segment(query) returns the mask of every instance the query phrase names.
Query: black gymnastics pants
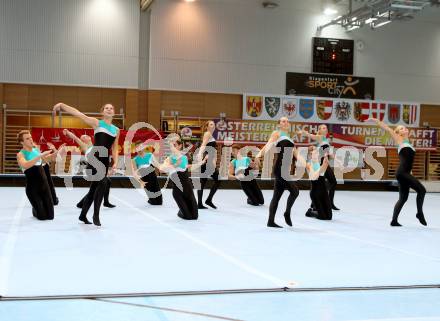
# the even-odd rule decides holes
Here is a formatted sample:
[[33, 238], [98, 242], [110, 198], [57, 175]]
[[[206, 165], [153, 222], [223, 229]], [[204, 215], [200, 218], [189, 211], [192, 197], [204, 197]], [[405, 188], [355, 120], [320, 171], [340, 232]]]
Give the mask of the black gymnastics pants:
[[42, 166], [34, 166], [25, 171], [26, 179], [26, 189], [25, 187], [26, 194], [32, 206], [33, 216], [40, 220], [54, 220], [54, 207], [49, 185], [47, 181], [46, 175]]
[[[108, 159], [101, 159], [97, 158], [102, 162], [105, 167], [105, 171], [104, 176], [101, 180], [97, 181], [92, 181], [88, 192], [83, 199], [82, 209], [81, 211], [80, 218], [86, 218], [87, 213], [93, 202], [94, 206], [94, 212], [93, 216], [94, 220], [99, 220], [100, 208], [103, 201], [106, 190], [109, 183], [109, 178], [107, 177], [108, 167]], [[97, 170], [91, 166], [89, 167], [92, 171], [92, 174], [95, 175]]]
[[[213, 178], [213, 183], [208, 196], [207, 201], [212, 201], [213, 198], [218, 189], [220, 184], [219, 177], [219, 173], [217, 169], [216, 168], [214, 172], [211, 176], [212, 180]], [[201, 177], [200, 179], [201, 187], [199, 191], [198, 189], [198, 204], [203, 204], [203, 191], [205, 187], [208, 180], [208, 178], [206, 177]], [[201, 166], [201, 173], [204, 173], [206, 170], [206, 164], [205, 164]]]
[[313, 205], [314, 205], [317, 212], [317, 218], [323, 220], [332, 220], [332, 209], [329, 194], [327, 190], [326, 184], [324, 176], [320, 176], [317, 180], [312, 181], [312, 186], [310, 194], [312, 201]]
[[399, 183], [399, 199], [395, 205], [393, 213], [393, 221], [397, 221], [399, 215], [403, 206], [406, 202], [408, 198], [410, 188], [414, 189], [417, 194], [416, 200], [417, 204], [417, 214], [423, 214], [423, 208], [424, 198], [426, 193], [426, 189], [420, 182], [420, 181], [409, 173], [398, 169], [396, 176]]
[[[171, 174], [176, 175], [180, 183], [182, 190], [179, 187], [177, 183], [173, 183], [173, 187], [172, 194], [175, 201], [179, 209], [178, 216], [183, 219], [188, 220], [198, 220], [198, 208], [196, 200], [194, 195], [192, 183], [188, 175], [187, 171], [184, 172], [179, 172]], [[176, 177], [173, 178], [175, 181]]]
[[[105, 185], [104, 194], [103, 201], [104, 199], [104, 204], [108, 204], [109, 202], [109, 195], [111, 184], [111, 179], [108, 177], [106, 177], [105, 180]], [[87, 196], [87, 193], [80, 201], [77, 205], [78, 207], [82, 208], [85, 200]]]
[[[160, 191], [160, 187], [156, 173], [153, 171], [146, 175], [141, 178], [141, 180], [147, 183], [144, 189], [149, 199], [148, 203], [149, 202], [152, 205], [162, 205], [163, 201], [163, 199], [162, 195]], [[151, 193], [157, 194], [161, 194], [156, 197], [150, 197]]]
[[275, 215], [278, 207], [279, 201], [283, 194], [285, 190], [288, 190], [289, 196], [287, 202], [286, 209], [284, 215], [286, 216], [290, 216], [291, 209], [295, 201], [299, 194], [299, 189], [293, 181], [287, 181], [280, 177], [276, 176], [275, 178], [274, 191], [272, 199], [269, 208], [269, 214], [268, 223], [274, 223]]
[[[337, 181], [332, 168], [328, 167], [324, 175], [324, 176], [328, 183], [328, 193], [331, 205], [333, 206], [334, 204], [334, 200], [335, 190], [337, 185]], [[310, 191], [310, 196], [312, 200], [311, 208], [316, 209], [316, 206], [314, 205], [312, 195], [311, 196], [312, 191]]]
[[253, 180], [247, 181], [241, 180], [240, 182], [242, 189], [248, 198], [248, 203], [255, 206], [264, 204], [264, 198], [262, 192], [255, 179], [251, 179]]
[[49, 164], [45, 164], [43, 167], [44, 171], [46, 175], [47, 180], [54, 205], [56, 205], [58, 204], [58, 200], [55, 189], [53, 181], [51, 176]]
[[332, 168], [329, 165], [329, 168], [328, 166], [324, 175], [325, 178], [328, 182], [328, 189], [329, 199], [332, 206], [334, 204], [334, 200], [335, 190], [337, 185], [337, 181]]

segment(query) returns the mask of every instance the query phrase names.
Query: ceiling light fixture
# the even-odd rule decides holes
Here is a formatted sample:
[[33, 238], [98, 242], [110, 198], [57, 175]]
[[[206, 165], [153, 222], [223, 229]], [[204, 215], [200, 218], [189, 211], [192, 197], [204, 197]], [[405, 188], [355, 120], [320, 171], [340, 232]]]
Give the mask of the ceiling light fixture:
[[141, 0], [140, 4], [141, 8], [141, 11], [145, 11], [146, 10], [150, 7], [154, 0]]
[[338, 11], [332, 8], [328, 7], [326, 9], [325, 7], [324, 14], [327, 15], [333, 15], [338, 13]]
[[360, 28], [360, 26], [358, 25], [354, 25], [346, 29], [346, 31], [350, 31]]
[[263, 3], [262, 1], [262, 6], [266, 9], [273, 9], [278, 7], [278, 3], [270, 1], [264, 1]]
[[416, 10], [420, 10], [424, 8], [425, 6], [429, 4], [429, 1], [413, 0], [393, 0], [391, 3], [391, 7], [401, 9]]
[[378, 20], [378, 18], [374, 17], [372, 17], [366, 20], [365, 21], [366, 24], [369, 24], [373, 22]]
[[383, 21], [377, 24], [373, 24], [372, 28], [373, 27], [374, 28], [378, 28], [392, 22], [391, 20], [385, 20], [387, 21]]
[[352, 10], [353, 6], [353, 0], [349, 0], [349, 6], [348, 13], [333, 19], [329, 22], [316, 28], [319, 35], [323, 29], [329, 26], [339, 25], [349, 31], [357, 29], [366, 25], [375, 28], [385, 25], [395, 20], [403, 21], [403, 17], [413, 17], [415, 11], [419, 11], [429, 5], [434, 6], [434, 2], [439, 0], [382, 0], [368, 1], [369, 3]]

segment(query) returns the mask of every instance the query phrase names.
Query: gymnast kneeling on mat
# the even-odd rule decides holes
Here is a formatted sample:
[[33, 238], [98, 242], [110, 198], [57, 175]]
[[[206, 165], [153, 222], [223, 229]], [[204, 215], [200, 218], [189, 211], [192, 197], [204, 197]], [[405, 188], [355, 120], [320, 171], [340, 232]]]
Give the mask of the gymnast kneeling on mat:
[[160, 170], [169, 174], [169, 178], [173, 181], [173, 188], [172, 195], [179, 209], [178, 216], [185, 220], [198, 220], [198, 205], [193, 192], [193, 186], [188, 171], [192, 167], [200, 166], [206, 163], [207, 158], [206, 156], [200, 164], [189, 165], [188, 157], [182, 153], [183, 144], [178, 135], [170, 143], [170, 147], [171, 153], [159, 167]]
[[56, 156], [56, 153], [51, 150], [41, 153], [39, 148], [35, 147], [31, 134], [28, 130], [23, 130], [18, 133], [17, 137], [18, 143], [22, 144], [22, 149], [17, 154], [17, 161], [20, 168], [26, 176], [26, 194], [32, 206], [33, 216], [39, 220], [54, 220], [54, 205], [50, 188], [46, 174], [43, 167], [43, 162], [48, 162]]
[[229, 179], [239, 179], [241, 187], [247, 197], [247, 204], [255, 206], [264, 205], [264, 198], [261, 190], [255, 178], [256, 177], [251, 177], [250, 170], [258, 170], [258, 165], [254, 162], [248, 157], [241, 154], [239, 145], [232, 145], [232, 155], [236, 158], [231, 161], [229, 168]]
[[308, 151], [306, 168], [312, 185], [310, 195], [313, 204], [315, 208], [315, 211], [310, 207], [305, 216], [314, 217], [321, 220], [332, 220], [332, 207], [326, 184], [325, 175], [329, 165], [328, 157], [323, 157], [322, 165], [320, 165], [319, 152], [315, 146], [309, 146]]
[[[148, 203], [152, 205], [162, 205], [163, 200], [160, 187], [157, 176], [155, 170], [159, 165], [155, 157], [153, 152], [147, 151], [145, 147], [142, 142], [137, 142], [136, 150], [137, 154], [132, 160], [132, 172], [134, 177], [140, 182], [144, 189], [148, 197]], [[155, 152], [158, 149], [153, 147]]]

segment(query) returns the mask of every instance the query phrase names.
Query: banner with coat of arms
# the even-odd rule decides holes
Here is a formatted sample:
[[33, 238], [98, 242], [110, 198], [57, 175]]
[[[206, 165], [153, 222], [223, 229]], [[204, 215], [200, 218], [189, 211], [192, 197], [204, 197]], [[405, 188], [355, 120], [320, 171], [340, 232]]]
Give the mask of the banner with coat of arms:
[[[216, 128], [213, 134], [214, 138], [219, 142], [230, 141], [238, 144], [257, 145], [264, 145], [268, 140], [272, 132], [277, 129], [278, 123], [275, 121], [231, 119], [215, 119]], [[329, 139], [333, 147], [352, 146], [358, 148], [366, 148], [370, 146], [382, 146], [388, 149], [392, 149], [396, 150], [397, 146], [388, 132], [373, 124], [366, 123], [358, 125], [342, 124], [334, 124], [330, 125], [330, 132]], [[426, 150], [435, 151], [437, 147], [437, 130], [432, 128], [421, 128], [413, 127], [409, 129], [409, 138], [412, 145], [418, 150]], [[311, 142], [306, 136], [301, 137], [294, 133], [299, 130], [306, 130], [311, 133], [315, 133], [318, 129], [319, 123], [303, 122], [291, 122], [288, 134], [294, 139], [297, 146], [308, 146]]]
[[290, 121], [301, 122], [339, 124], [356, 125], [362, 124], [370, 117], [376, 118], [390, 125], [402, 125], [410, 127], [418, 127], [420, 122], [420, 103], [397, 102], [332, 98], [294, 96], [274, 95], [252, 94], [243, 94], [243, 113], [242, 118], [246, 120], [277, 120], [282, 117], [287, 117]]

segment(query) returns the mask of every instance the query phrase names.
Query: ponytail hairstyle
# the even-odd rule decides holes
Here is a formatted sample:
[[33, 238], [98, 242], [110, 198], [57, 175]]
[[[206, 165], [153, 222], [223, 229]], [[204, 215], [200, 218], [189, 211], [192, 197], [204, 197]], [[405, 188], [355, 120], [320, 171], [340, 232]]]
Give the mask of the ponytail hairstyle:
[[404, 127], [403, 125], [399, 125], [395, 127], [394, 132], [396, 134], [398, 134], [400, 130]]
[[209, 123], [213, 120], [208, 120], [203, 124], [201, 130], [202, 128], [202, 133], [205, 133], [207, 130]]

